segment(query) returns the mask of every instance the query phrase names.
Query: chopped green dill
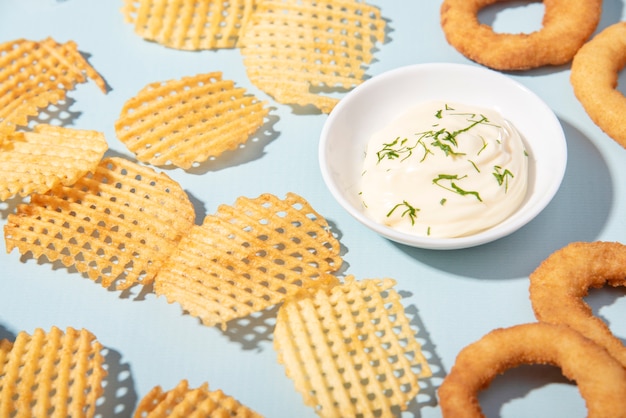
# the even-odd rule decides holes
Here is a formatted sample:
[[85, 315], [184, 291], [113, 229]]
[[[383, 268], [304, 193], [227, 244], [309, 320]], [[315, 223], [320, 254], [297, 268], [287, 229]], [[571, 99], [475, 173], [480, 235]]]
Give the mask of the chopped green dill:
[[514, 175], [507, 169], [506, 168], [503, 172], [501, 166], [496, 165], [495, 167], [494, 165], [494, 172], [492, 173], [496, 179], [499, 185], [502, 186], [504, 183], [505, 189], [505, 191], [508, 191], [508, 181], [509, 177], [514, 179]]
[[418, 141], [418, 144], [422, 145], [422, 146], [424, 149], [424, 155], [420, 161], [421, 162], [423, 162], [429, 154], [433, 154], [433, 152], [424, 144], [423, 139], [424, 138], [420, 138]]
[[[451, 156], [465, 155], [462, 153], [454, 152], [453, 147], [458, 147], [457, 136], [468, 131], [477, 125], [482, 124], [490, 124], [490, 122], [486, 116], [482, 115], [476, 119], [477, 114], [468, 114], [464, 113], [462, 114], [456, 114], [456, 116], [463, 115], [469, 115], [467, 121], [471, 123], [465, 127], [456, 131], [451, 132], [445, 129], [441, 129], [434, 132], [433, 131], [422, 133], [428, 136], [431, 136], [434, 140], [430, 145], [440, 148], [448, 156], [453, 155]], [[440, 117], [441, 110], [437, 113], [437, 117]], [[454, 110], [450, 108], [446, 105], [446, 110]], [[483, 146], [487, 146], [485, 142]]]
[[[458, 194], [462, 196], [471, 195], [477, 198], [478, 201], [482, 202], [482, 199], [477, 191], [468, 191], [463, 189], [456, 184], [453, 180], [461, 180], [467, 176], [460, 177], [456, 174], [452, 175], [448, 174], [439, 174], [438, 177], [432, 180], [434, 184], [445, 189]], [[450, 181], [450, 185], [448, 186], [441, 184], [442, 181]]]
[[467, 191], [459, 187], [454, 183], [451, 183], [451, 186], [457, 194], [464, 196], [467, 195], [471, 195], [476, 197], [478, 201], [482, 202], [482, 200], [478, 192], [474, 191]]
[[[392, 160], [400, 157], [401, 153], [409, 152], [406, 158], [410, 156], [412, 152], [412, 149], [406, 149], [404, 146], [407, 140], [406, 138], [402, 140], [398, 136], [395, 140], [389, 143], [384, 143], [383, 148], [379, 151], [377, 153], [378, 162], [385, 158]], [[393, 148], [398, 145], [400, 146], [397, 148]]]
[[477, 152], [477, 156], [479, 156], [486, 148], [488, 144], [486, 140], [485, 140], [483, 136], [480, 136], [481, 139], [483, 143], [483, 145], [479, 151]]
[[433, 146], [441, 149], [445, 154], [447, 156], [454, 155], [452, 156], [466, 155], [463, 153], [459, 153], [454, 151], [452, 147], [458, 147], [458, 143], [456, 140], [456, 135], [444, 129], [440, 129], [440, 130], [433, 133], [432, 136], [435, 140], [430, 144]]
[[442, 198], [440, 201], [440, 205], [442, 206], [446, 204], [445, 203], [447, 202], [447, 199], [446, 198]]
[[428, 154], [434, 154], [423, 141], [426, 135], [422, 134], [416, 134], [420, 136], [413, 145], [407, 144], [408, 140], [407, 137], [401, 140], [399, 136], [392, 142], [383, 144], [383, 148], [377, 152], [377, 163], [380, 163], [384, 159], [393, 160], [402, 157], [401, 162], [412, 156], [414, 149], [420, 146], [424, 149], [424, 155], [420, 161], [423, 162]]
[[402, 212], [401, 217], [407, 216], [410, 218], [411, 224], [412, 225], [416, 224], [415, 223], [415, 219], [417, 218], [417, 213], [420, 209], [416, 208], [411, 205], [405, 200], [403, 202], [396, 205], [388, 212], [386, 216], [390, 217], [397, 208], [404, 206], [406, 209]]
[[[432, 139], [429, 145], [442, 150], [446, 156], [459, 156], [466, 155], [455, 150], [458, 146], [457, 136], [468, 131], [477, 125], [482, 124], [492, 124], [486, 116], [473, 113], [459, 113], [452, 116], [466, 116], [469, 124], [461, 129], [451, 132], [444, 128], [417, 133], [418, 139], [411, 145], [408, 138], [397, 137], [392, 142], [384, 143], [382, 149], [377, 152], [378, 164], [384, 159], [394, 160], [399, 159], [403, 161], [412, 156], [415, 149], [419, 146], [423, 147], [424, 151], [424, 155], [420, 161], [424, 161], [428, 154], [433, 154], [424, 140], [428, 139]], [[435, 113], [435, 117], [439, 119], [443, 118], [444, 111], [455, 110], [446, 104], [444, 109], [440, 109]], [[488, 145], [483, 138], [483, 147], [478, 153]]]
[[478, 167], [476, 163], [471, 160], [468, 159], [468, 160], [470, 163], [478, 173], [480, 173], [480, 169]]
[[442, 119], [444, 110], [447, 111], [454, 110], [454, 108], [450, 107], [447, 103], [444, 105], [444, 109], [439, 109], [435, 114], [435, 117], [439, 119]]

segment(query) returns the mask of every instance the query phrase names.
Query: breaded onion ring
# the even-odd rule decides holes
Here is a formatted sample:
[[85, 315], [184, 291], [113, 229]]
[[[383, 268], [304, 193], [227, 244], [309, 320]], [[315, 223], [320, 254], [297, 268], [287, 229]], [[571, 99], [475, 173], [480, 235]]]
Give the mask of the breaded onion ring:
[[487, 67], [499, 70], [524, 70], [549, 65], [560, 65], [570, 62], [575, 54], [593, 33], [599, 22], [601, 14], [602, 0], [543, 0], [544, 12], [541, 29], [528, 34], [497, 33], [488, 25], [480, 23], [478, 13], [482, 8], [504, 0], [444, 0], [440, 10], [441, 25], [447, 40], [451, 45], [468, 58]]
[[471, 418], [484, 416], [478, 400], [478, 392], [486, 388], [497, 375], [507, 370], [523, 364], [547, 364], [559, 367], [564, 376], [576, 383], [580, 393], [586, 403], [589, 418], [608, 417], [626, 417], [626, 370], [604, 349], [579, 333], [566, 326], [538, 322], [497, 329], [492, 331], [460, 351], [450, 372], [444, 380], [438, 391], [441, 409], [443, 417], [458, 417]]
[[583, 46], [577, 53], [573, 59], [570, 79], [575, 94], [589, 116], [604, 132], [622, 146], [626, 148], [626, 124], [624, 120], [626, 116], [626, 97], [616, 89], [620, 72], [626, 65], [626, 22], [621, 22], [606, 28]]
[[619, 338], [613, 335], [608, 326], [599, 318], [593, 315], [592, 310], [583, 299], [591, 288], [602, 287], [606, 285], [617, 286], [626, 286], [626, 246], [620, 243], [610, 242], [579, 242], [572, 243], [550, 255], [530, 276], [530, 298], [536, 318], [541, 321], [569, 326], [607, 349], [609, 353], [626, 367], [626, 348]]

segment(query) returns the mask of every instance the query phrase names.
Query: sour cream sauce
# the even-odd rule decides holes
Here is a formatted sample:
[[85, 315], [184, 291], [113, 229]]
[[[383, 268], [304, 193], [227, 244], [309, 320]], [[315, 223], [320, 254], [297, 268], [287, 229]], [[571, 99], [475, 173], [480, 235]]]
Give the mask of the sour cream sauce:
[[503, 221], [518, 208], [526, 195], [528, 179], [528, 156], [521, 136], [514, 126], [494, 110], [447, 102], [428, 102], [414, 107], [380, 131], [373, 134], [368, 144], [362, 172], [361, 197], [367, 215], [377, 222], [407, 233], [438, 238], [446, 238], [466, 236], [485, 230]]

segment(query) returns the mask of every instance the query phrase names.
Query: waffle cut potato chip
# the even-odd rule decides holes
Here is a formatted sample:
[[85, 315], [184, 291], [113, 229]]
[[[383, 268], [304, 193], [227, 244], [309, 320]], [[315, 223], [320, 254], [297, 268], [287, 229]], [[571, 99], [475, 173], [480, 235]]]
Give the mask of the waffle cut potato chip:
[[339, 92], [351, 89], [363, 81], [365, 68], [373, 59], [373, 51], [377, 42], [384, 42], [385, 22], [381, 17], [379, 10], [361, 0], [258, 0], [256, 9], [242, 32], [239, 44], [249, 78], [253, 84], [282, 104], [313, 105], [328, 114], [339, 100], [321, 93], [328, 90]]
[[94, 131], [73, 129], [43, 124], [37, 124], [31, 132], [16, 132], [10, 135], [5, 143], [0, 143], [0, 200], [5, 200], [16, 195], [25, 196], [35, 193], [44, 193], [58, 183], [69, 186], [89, 172], [93, 172], [108, 148], [107, 143], [102, 133]]
[[293, 379], [297, 390], [302, 394], [305, 404], [311, 406], [322, 417], [342, 417], [369, 416], [388, 417], [395, 416], [394, 411], [405, 410], [408, 402], [416, 396], [419, 390], [418, 379], [431, 376], [430, 368], [406, 316], [398, 294], [393, 288], [395, 281], [388, 279], [372, 279], [357, 281], [350, 275], [343, 284], [334, 287], [329, 291], [321, 288], [312, 294], [289, 299], [279, 309], [274, 335], [274, 343], [280, 363], [284, 364], [288, 376]]
[[208, 215], [201, 226], [195, 226], [181, 241], [172, 257], [165, 263], [155, 280], [154, 290], [159, 295], [165, 296], [170, 303], [177, 302], [190, 314], [199, 318], [205, 325], [226, 327], [226, 322], [269, 308], [304, 289], [333, 286], [337, 280], [331, 273], [339, 269], [342, 264], [339, 241], [331, 234], [327, 222], [300, 196], [290, 193], [282, 200], [270, 194], [265, 194], [255, 199], [239, 198], [233, 206], [221, 205], [215, 215]]
[[237, 42], [241, 28], [245, 25], [254, 7], [255, 0], [233, 0], [225, 1], [203, 0], [124, 0], [122, 13], [126, 22], [134, 24], [135, 33], [147, 40], [154, 41], [167, 47], [184, 50], [193, 50], [227, 48], [234, 48]]
[[15, 131], [17, 126], [23, 126], [27, 125], [29, 117], [38, 115], [39, 111], [52, 104], [56, 104], [65, 99], [67, 90], [71, 90], [79, 83], [83, 83], [90, 79], [94, 81], [102, 91], [106, 93], [106, 82], [89, 64], [77, 49], [77, 44], [71, 41], [61, 44], [50, 38], [39, 42], [22, 39], [7, 42], [0, 44], [0, 138], [1, 143], [4, 137]]
[[225, 394], [220, 390], [210, 391], [207, 382], [196, 388], [190, 388], [187, 380], [182, 380], [176, 387], [166, 392], [159, 386], [154, 387], [139, 403], [133, 418], [186, 418], [190, 417], [201, 418], [221, 417], [256, 418], [261, 418], [261, 415], [242, 404], [231, 396]]
[[177, 183], [164, 174], [121, 158], [107, 158], [100, 163], [93, 175], [84, 176], [71, 186], [57, 185], [45, 194], [32, 194], [30, 203], [18, 206], [17, 213], [8, 216], [4, 231], [7, 251], [17, 248], [22, 255], [30, 252], [37, 258], [44, 256], [51, 262], [59, 261], [67, 267], [73, 266], [93, 280], [100, 280], [103, 287], [124, 290], [135, 284], [150, 284], [164, 261], [171, 253], [181, 238], [194, 225], [195, 215], [193, 207], [186, 194]]
[[103, 347], [89, 331], [67, 328], [65, 332], [54, 326], [49, 332], [37, 328], [31, 336], [23, 331], [18, 334], [14, 342], [7, 340], [0, 341], [0, 416], [20, 418], [32, 417], [65, 418], [93, 417], [95, 413], [96, 403], [104, 391], [102, 383], [107, 374], [104, 368]]
[[117, 136], [136, 155], [138, 160], [155, 165], [165, 165], [170, 164], [187, 169], [212, 157], [216, 157], [228, 150], [232, 150], [245, 143], [253, 133], [263, 125], [268, 109], [264, 107], [264, 103], [247, 94], [244, 88], [236, 88], [233, 81], [222, 79], [222, 73], [215, 72], [169, 81], [152, 83], [142, 89], [137, 95], [126, 102], [115, 125]]

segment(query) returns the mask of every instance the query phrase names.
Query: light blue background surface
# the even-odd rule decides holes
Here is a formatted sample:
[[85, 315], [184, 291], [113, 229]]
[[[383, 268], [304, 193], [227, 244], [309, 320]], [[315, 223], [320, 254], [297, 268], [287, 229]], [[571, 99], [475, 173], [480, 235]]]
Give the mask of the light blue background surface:
[[[223, 203], [232, 204], [238, 196], [254, 197], [267, 192], [283, 197], [289, 190], [305, 197], [337, 230], [346, 255], [344, 273], [361, 278], [394, 277], [435, 372], [403, 417], [441, 417], [435, 392], [460, 349], [494, 328], [535, 321], [528, 296], [528, 275], [553, 251], [573, 241], [609, 240], [626, 242], [626, 152], [592, 123], [572, 93], [568, 66], [508, 74], [537, 93], [556, 112], [568, 140], [569, 161], [563, 184], [552, 203], [535, 220], [511, 236], [477, 248], [445, 252], [410, 248], [382, 239], [349, 217], [332, 199], [321, 178], [317, 162], [318, 137], [327, 116], [276, 103], [248, 81], [239, 50], [191, 52], [177, 51], [144, 41], [122, 20], [120, 1], [74, 0], [0, 0], [0, 42], [23, 38], [40, 40], [50, 36], [61, 42], [73, 39], [112, 88], [105, 96], [90, 82], [69, 93], [73, 127], [103, 131], [113, 154], [133, 157], [116, 138], [113, 126], [125, 101], [151, 82], [216, 71], [271, 104], [271, 122], [243, 149], [228, 154], [196, 171], [166, 170], [167, 174], [182, 185], [196, 205], [198, 221]], [[207, 381], [213, 389], [223, 390], [267, 417], [314, 417], [314, 411], [306, 406], [277, 361], [271, 343], [272, 313], [256, 318], [247, 326], [242, 322], [224, 332], [198, 324], [198, 320], [151, 293], [107, 291], [74, 271], [20, 257], [16, 249], [11, 255], [0, 250], [0, 337], [13, 338], [19, 331], [71, 326], [89, 328], [108, 349], [107, 363], [111, 371], [105, 401], [98, 411], [101, 417], [130, 417], [137, 402], [156, 384], [168, 390], [185, 377], [193, 387]], [[372, 0], [389, 24], [386, 42], [380, 43], [367, 73], [369, 77], [403, 65], [431, 62], [471, 63], [447, 44], [439, 24], [440, 0]], [[565, 383], [555, 368], [525, 367], [498, 378], [481, 399], [487, 416], [518, 417], [585, 417], [587, 412], [575, 386]], [[540, 28], [542, 3], [513, 2], [516, 7], [492, 8], [480, 15], [498, 31], [528, 31]], [[624, 289], [594, 291], [587, 300], [619, 337], [626, 340], [626, 301]], [[599, 30], [626, 17], [625, 4], [620, 0], [606, 0]], [[0, 227], [18, 201], [0, 202]]]

